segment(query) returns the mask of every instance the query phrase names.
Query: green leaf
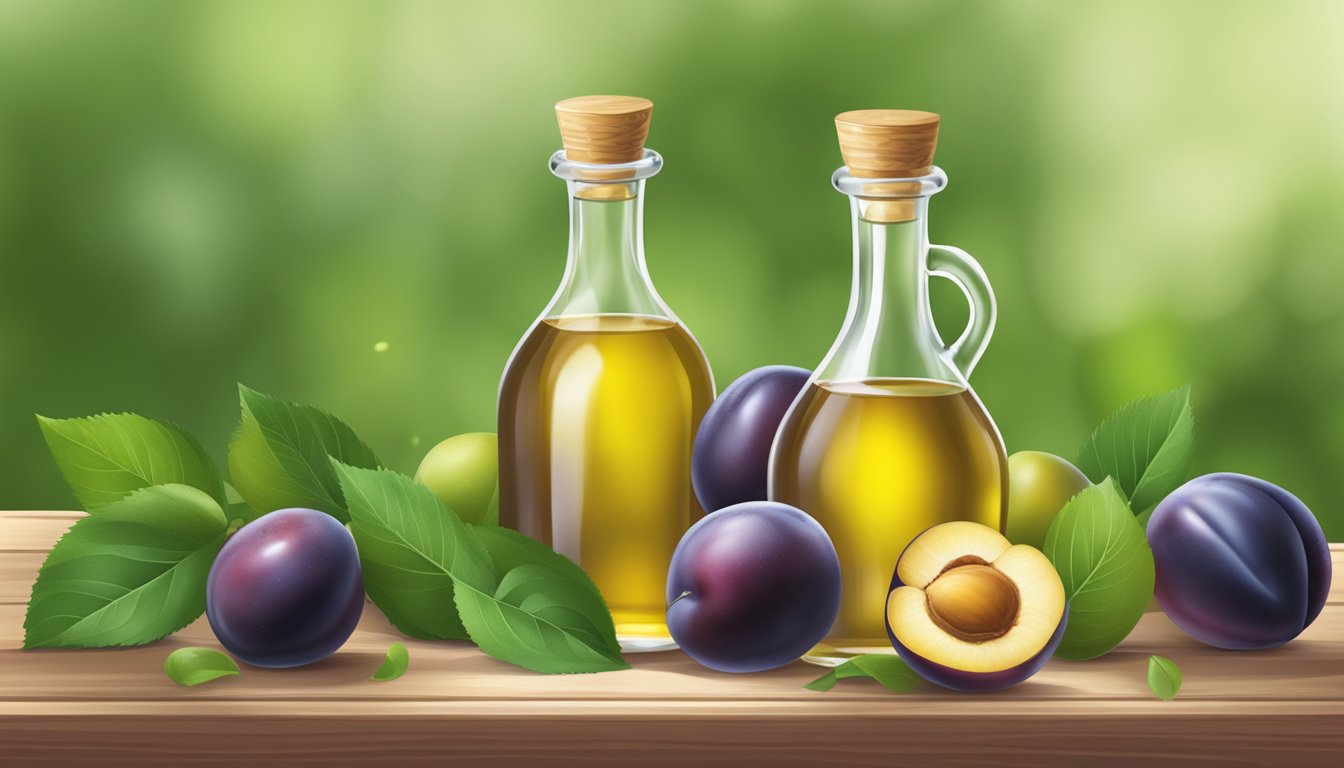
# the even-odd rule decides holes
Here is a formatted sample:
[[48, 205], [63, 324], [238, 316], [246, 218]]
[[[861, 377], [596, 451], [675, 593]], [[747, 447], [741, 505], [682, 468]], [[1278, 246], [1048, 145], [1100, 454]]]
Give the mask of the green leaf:
[[506, 574], [493, 595], [458, 582], [455, 596], [459, 615], [473, 642], [488, 655], [533, 671], [545, 673], [587, 673], [626, 669], [630, 666], [621, 657], [613, 633], [609, 634], [591, 619], [593, 612], [606, 611], [605, 604], [595, 603], [586, 585], [576, 583], [550, 564], [531, 563], [519, 566]]
[[217, 469], [198, 441], [179, 427], [133, 414], [100, 414], [86, 418], [62, 419], [37, 418], [47, 444], [69, 486], [86, 509], [92, 511], [121, 499], [133, 492], [150, 486], [173, 483], [186, 485], [202, 490], [222, 505], [226, 500], [223, 482]]
[[572, 608], [583, 613], [586, 622], [593, 627], [602, 647], [613, 653], [620, 654], [619, 644], [616, 639], [613, 619], [601, 593], [582, 568], [569, 559], [534, 539], [511, 529], [485, 525], [468, 527], [472, 534], [488, 553], [498, 581], [502, 583], [509, 574], [526, 565], [541, 564], [555, 577], [565, 581], [581, 594], [575, 599]]
[[408, 667], [409, 659], [408, 651], [404, 644], [394, 641], [387, 650], [384, 662], [369, 679], [380, 682], [393, 680], [404, 675]]
[[252, 507], [245, 502], [235, 502], [228, 505], [226, 512], [227, 518], [231, 521], [239, 521], [242, 525], [257, 519], [260, 516]]
[[1151, 655], [1149, 661], [1147, 677], [1149, 687], [1158, 698], [1167, 701], [1174, 699], [1180, 690], [1182, 683], [1182, 675], [1178, 666], [1168, 658], [1156, 655]]
[[838, 681], [838, 677], [834, 669], [832, 669], [805, 685], [805, 688], [816, 691], [828, 691], [834, 688]]
[[421, 639], [468, 639], [468, 635], [457, 615], [454, 599], [455, 582], [491, 592], [497, 584], [488, 553], [455, 514], [448, 510], [432, 491], [408, 477], [386, 470], [361, 469], [342, 464], [333, 459], [331, 463], [350, 508], [351, 523], [362, 565], [365, 588], [370, 598], [402, 633]]
[[1073, 498], [1057, 515], [1046, 536], [1043, 552], [1053, 563], [1063, 582], [1069, 606], [1069, 615], [1064, 634], [1055, 656], [1067, 659], [1087, 659], [1105, 654], [1121, 642], [1137, 624], [1153, 594], [1154, 580], [1154, 562], [1145, 534], [1111, 478], [1107, 478], [1102, 484], [1086, 489]]
[[496, 480], [495, 488], [481, 521], [477, 524], [483, 526], [498, 526], [499, 522], [499, 484]]
[[174, 650], [165, 660], [164, 670], [168, 677], [182, 686], [189, 687], [199, 685], [224, 676], [235, 676], [239, 674], [239, 668], [232, 658], [216, 650], [196, 647], [187, 647]]
[[840, 679], [863, 677], [873, 679], [891, 691], [900, 693], [907, 692], [915, 688], [921, 678], [897, 656], [886, 654], [869, 654], [854, 657], [842, 663], [806, 685], [808, 689], [819, 691], [827, 691], [832, 689]]
[[1150, 518], [1155, 510], [1155, 506], [1150, 508], [1141, 513], [1136, 516], [1136, 520], [1145, 531]]
[[356, 436], [352, 429], [334, 416], [315, 408], [284, 402], [240, 385], [241, 423], [230, 444], [228, 460], [232, 484], [251, 508], [262, 514], [281, 508], [302, 507], [324, 511], [345, 522], [350, 519], [340, 485], [328, 457], [350, 466], [371, 469], [379, 467], [379, 463], [372, 450]]
[[1155, 505], [1188, 479], [1193, 460], [1194, 418], [1190, 400], [1189, 385], [1178, 390], [1136, 400], [1124, 406], [1103, 421], [1080, 450], [1077, 467], [1096, 484], [1109, 475], [1114, 479], [1135, 513], [1142, 513]]
[[205, 583], [213, 560], [224, 542], [227, 523], [218, 502], [201, 490], [176, 483], [142, 489], [75, 523], [50, 552], [37, 577], [25, 620], [24, 648], [134, 646], [158, 640], [195, 620], [205, 609]]
[[471, 534], [489, 554], [499, 583], [496, 591], [458, 589], [456, 598], [460, 616], [473, 641], [490, 656], [539, 672], [556, 673], [595, 672], [629, 668], [621, 656], [611, 615], [597, 587], [577, 564], [540, 543], [511, 529], [483, 525], [470, 527]]

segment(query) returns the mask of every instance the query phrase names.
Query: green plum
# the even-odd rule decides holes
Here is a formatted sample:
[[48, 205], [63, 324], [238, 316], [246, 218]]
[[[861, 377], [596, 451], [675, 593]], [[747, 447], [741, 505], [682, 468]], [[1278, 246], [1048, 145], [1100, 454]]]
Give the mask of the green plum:
[[498, 451], [496, 434], [490, 433], [466, 433], [446, 439], [434, 446], [423, 459], [415, 475], [415, 479], [430, 489], [465, 522], [472, 524], [494, 525], [498, 523]]
[[1009, 482], [1009, 496], [1005, 534], [1012, 543], [1042, 548], [1048, 530], [1055, 516], [1071, 498], [1091, 484], [1088, 478], [1068, 461], [1054, 454], [1036, 451], [1020, 451], [1008, 458]]

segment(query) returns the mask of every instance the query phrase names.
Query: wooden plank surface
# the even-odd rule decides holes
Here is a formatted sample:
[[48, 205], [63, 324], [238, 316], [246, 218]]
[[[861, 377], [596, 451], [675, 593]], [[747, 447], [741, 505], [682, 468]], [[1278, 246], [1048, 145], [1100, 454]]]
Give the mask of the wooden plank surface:
[[[78, 513], [0, 513], [0, 765], [62, 764], [79, 759], [124, 765], [229, 764], [474, 764], [675, 765], [731, 762], [748, 765], [908, 765], [990, 763], [1005, 765], [1127, 765], [1161, 758], [1194, 764], [1303, 765], [1336, 763], [1344, 745], [1344, 587], [1335, 582], [1323, 615], [1297, 641], [1278, 649], [1253, 653], [1220, 651], [1190, 640], [1160, 613], [1147, 614], [1126, 643], [1103, 659], [1086, 662], [1053, 661], [1036, 677], [1015, 689], [989, 694], [959, 694], [925, 686], [905, 695], [890, 694], [869, 681], [846, 681], [827, 693], [802, 688], [822, 670], [802, 663], [757, 675], [724, 675], [703, 669], [678, 652], [631, 655], [632, 670], [594, 675], [541, 676], [490, 659], [466, 643], [413, 641], [399, 636], [370, 603], [351, 641], [336, 656], [295, 671], [244, 668], [241, 676], [186, 690], [162, 675], [163, 658], [175, 647], [216, 644], [204, 618], [166, 641], [135, 649], [20, 652], [24, 608], [33, 578], [47, 551]], [[1178, 701], [1158, 702], [1146, 688], [1147, 657], [1156, 652], [1179, 663], [1186, 679]], [[367, 680], [394, 639], [407, 643], [411, 670], [400, 680], [378, 684]], [[1344, 547], [1331, 547], [1337, 571], [1344, 563]]]

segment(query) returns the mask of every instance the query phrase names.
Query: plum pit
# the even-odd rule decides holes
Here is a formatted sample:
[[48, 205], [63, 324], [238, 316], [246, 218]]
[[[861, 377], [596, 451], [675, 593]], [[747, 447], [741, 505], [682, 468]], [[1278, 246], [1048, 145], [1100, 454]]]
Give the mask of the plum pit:
[[947, 569], [925, 588], [926, 608], [931, 620], [945, 632], [966, 642], [983, 643], [1003, 636], [1009, 632], [1016, 623], [1021, 605], [1021, 597], [1017, 586], [1012, 580], [989, 564], [968, 563]]

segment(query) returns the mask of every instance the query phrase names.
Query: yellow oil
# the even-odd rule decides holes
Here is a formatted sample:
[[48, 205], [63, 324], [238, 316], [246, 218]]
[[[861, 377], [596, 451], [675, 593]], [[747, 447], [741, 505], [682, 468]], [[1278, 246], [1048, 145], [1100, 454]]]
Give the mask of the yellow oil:
[[501, 523], [548, 544], [577, 562], [595, 582], [612, 612], [618, 636], [626, 648], [671, 647], [665, 621], [665, 586], [670, 556], [683, 533], [703, 514], [692, 491], [689, 462], [696, 430], [715, 393], [705, 355], [687, 331], [673, 320], [639, 315], [605, 314], [548, 318], [537, 324], [516, 350], [502, 381], [499, 414]]
[[839, 650], [842, 654], [892, 650], [885, 626], [884, 608], [896, 561], [908, 543], [929, 526], [953, 520], [970, 520], [1000, 530], [1007, 493], [1006, 455], [999, 433], [975, 395], [961, 385], [921, 379], [879, 379], [816, 383], [809, 387], [778, 435], [772, 475], [772, 498], [801, 508], [823, 524], [834, 544], [841, 564], [842, 600], [840, 611], [821, 655]]

